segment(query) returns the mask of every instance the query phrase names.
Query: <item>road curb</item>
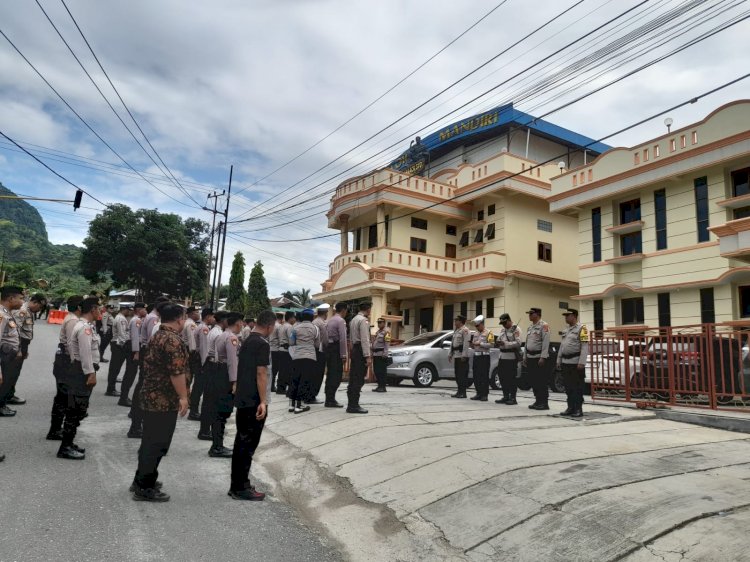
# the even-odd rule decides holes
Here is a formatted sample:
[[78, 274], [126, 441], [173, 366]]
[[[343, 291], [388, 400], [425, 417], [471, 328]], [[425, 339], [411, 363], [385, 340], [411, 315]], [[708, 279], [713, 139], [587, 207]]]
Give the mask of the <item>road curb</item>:
[[750, 433], [750, 417], [744, 418], [729, 416], [713, 415], [709, 415], [696, 412], [687, 412], [665, 409], [663, 410], [654, 410], [655, 415], [662, 419], [696, 425], [711, 428], [744, 433]]

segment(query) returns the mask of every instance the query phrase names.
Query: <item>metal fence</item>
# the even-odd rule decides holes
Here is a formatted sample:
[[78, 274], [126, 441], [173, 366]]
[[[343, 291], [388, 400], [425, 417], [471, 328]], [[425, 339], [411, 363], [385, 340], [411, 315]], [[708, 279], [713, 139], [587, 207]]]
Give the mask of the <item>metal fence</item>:
[[750, 325], [746, 324], [706, 324], [655, 329], [617, 329], [591, 333], [590, 352], [586, 369], [586, 380], [590, 383], [592, 398], [606, 400], [661, 402], [677, 405], [716, 409], [721, 408], [735, 409], [750, 408], [750, 359], [748, 353]]

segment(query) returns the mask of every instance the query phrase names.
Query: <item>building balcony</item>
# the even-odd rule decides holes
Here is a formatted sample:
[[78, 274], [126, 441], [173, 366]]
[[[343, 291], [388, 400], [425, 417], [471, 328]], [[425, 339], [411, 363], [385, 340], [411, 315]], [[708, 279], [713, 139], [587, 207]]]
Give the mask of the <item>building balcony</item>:
[[332, 200], [335, 201], [348, 195], [365, 192], [375, 188], [390, 188], [397, 189], [412, 193], [419, 193], [448, 199], [454, 196], [454, 187], [444, 183], [410, 175], [390, 169], [383, 169], [344, 182], [338, 186]]
[[633, 263], [643, 261], [644, 257], [644, 253], [633, 253], [628, 255], [618, 256], [605, 261], [605, 263], [613, 265], [617, 265]]
[[727, 222], [727, 223], [708, 228], [719, 238], [720, 254], [722, 257], [750, 262], [750, 217], [748, 217]]
[[645, 222], [638, 220], [640, 221], [633, 221], [628, 223], [622, 224], [607, 228], [605, 230], [610, 233], [616, 235], [622, 235], [642, 231], [644, 227]]
[[730, 209], [736, 209], [750, 206], [750, 194], [740, 196], [732, 197], [715, 203], [719, 206]]

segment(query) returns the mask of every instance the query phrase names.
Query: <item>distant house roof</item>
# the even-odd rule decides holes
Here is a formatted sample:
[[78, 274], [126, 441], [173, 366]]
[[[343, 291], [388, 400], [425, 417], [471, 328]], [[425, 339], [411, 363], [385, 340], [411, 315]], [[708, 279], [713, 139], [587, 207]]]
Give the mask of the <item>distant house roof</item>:
[[119, 297], [128, 296], [135, 297], [138, 290], [134, 289], [126, 289], [128, 290], [118, 291], [110, 291], [109, 295], [107, 295], [111, 298], [112, 297]]
[[287, 298], [283, 296], [278, 297], [274, 297], [270, 299], [271, 308], [296, 309], [300, 310], [304, 307], [298, 302]]

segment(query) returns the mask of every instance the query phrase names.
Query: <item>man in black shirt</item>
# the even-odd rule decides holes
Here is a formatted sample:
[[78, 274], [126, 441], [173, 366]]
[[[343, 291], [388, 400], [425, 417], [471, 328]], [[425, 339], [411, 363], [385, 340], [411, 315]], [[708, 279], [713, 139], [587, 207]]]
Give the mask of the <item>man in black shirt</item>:
[[250, 483], [249, 475], [253, 457], [259, 443], [267, 414], [268, 370], [270, 355], [270, 346], [267, 339], [275, 327], [275, 315], [270, 309], [259, 314], [254, 327], [240, 348], [236, 387], [234, 388], [236, 412], [236, 435], [232, 457], [231, 483], [228, 495], [236, 500], [263, 501], [265, 494], [257, 491]]

